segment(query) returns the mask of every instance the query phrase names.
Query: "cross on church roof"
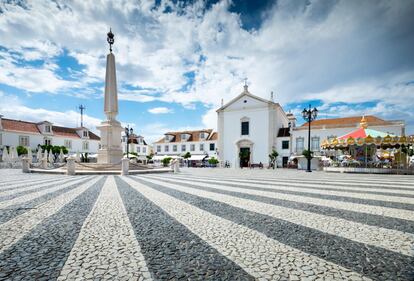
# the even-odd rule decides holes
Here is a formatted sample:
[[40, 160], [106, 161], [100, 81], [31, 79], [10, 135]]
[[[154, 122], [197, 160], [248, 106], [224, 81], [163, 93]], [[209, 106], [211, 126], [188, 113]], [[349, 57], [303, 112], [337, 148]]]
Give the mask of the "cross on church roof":
[[247, 82], [248, 78], [246, 78], [248, 77], [244, 78], [244, 91], [247, 92], [248, 92], [248, 87]]

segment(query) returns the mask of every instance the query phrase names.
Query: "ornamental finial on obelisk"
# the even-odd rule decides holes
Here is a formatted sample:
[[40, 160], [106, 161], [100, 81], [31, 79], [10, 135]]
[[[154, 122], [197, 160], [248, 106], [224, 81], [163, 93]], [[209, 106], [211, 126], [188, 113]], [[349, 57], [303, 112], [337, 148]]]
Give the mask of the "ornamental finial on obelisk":
[[117, 85], [116, 76], [115, 57], [112, 51], [112, 45], [114, 42], [114, 35], [111, 30], [107, 34], [107, 41], [110, 47], [110, 52], [107, 57], [105, 84], [104, 111], [107, 117], [107, 120], [111, 120], [115, 118], [118, 113], [118, 108]]
[[111, 54], [112, 52], [112, 46], [114, 43], [114, 35], [111, 30], [111, 27], [110, 30], [107, 34], [107, 42], [109, 43], [110, 49]]

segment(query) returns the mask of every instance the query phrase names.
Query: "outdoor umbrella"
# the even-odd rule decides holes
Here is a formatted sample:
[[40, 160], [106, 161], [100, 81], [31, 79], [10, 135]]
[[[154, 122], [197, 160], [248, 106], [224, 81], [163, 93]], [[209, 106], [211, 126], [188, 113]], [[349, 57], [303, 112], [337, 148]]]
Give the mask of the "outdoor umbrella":
[[59, 158], [59, 162], [62, 163], [64, 162], [64, 156], [62, 148], [60, 150]]
[[53, 163], [54, 161], [52, 151], [50, 151], [48, 157], [48, 159], [49, 163]]

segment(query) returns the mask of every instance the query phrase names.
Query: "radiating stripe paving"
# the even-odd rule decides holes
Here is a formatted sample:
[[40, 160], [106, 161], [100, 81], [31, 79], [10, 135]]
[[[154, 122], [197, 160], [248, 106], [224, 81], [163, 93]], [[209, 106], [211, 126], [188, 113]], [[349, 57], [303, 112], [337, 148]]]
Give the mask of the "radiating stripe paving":
[[50, 183], [59, 180], [63, 180], [66, 178], [58, 177], [57, 178], [45, 179], [41, 179], [30, 181], [32, 180], [24, 181], [19, 181], [15, 182], [12, 184], [3, 186], [0, 190], [0, 194], [4, 194], [2, 193], [5, 192], [12, 190], [16, 190], [22, 188], [30, 187], [32, 184], [43, 183]]
[[[223, 184], [218, 185], [204, 184], [198, 184], [196, 188], [214, 192], [262, 202], [279, 206], [306, 211], [333, 217], [342, 218], [346, 220], [352, 221], [360, 223], [414, 234], [414, 223], [411, 221], [385, 216], [381, 214], [369, 214], [360, 212], [360, 210], [344, 209], [345, 208], [338, 209], [338, 207], [331, 204], [331, 206], [317, 205], [305, 200], [301, 202], [288, 198], [282, 197], [273, 193], [268, 193], [257, 190], [259, 188], [246, 189], [244, 188], [236, 189]], [[179, 183], [183, 185], [194, 184], [195, 180], [186, 180]], [[175, 177], [168, 177], [162, 176], [163, 181], [170, 181]], [[338, 202], [339, 207], [344, 205], [342, 203]]]
[[209, 180], [226, 181], [230, 181], [234, 183], [248, 183], [259, 184], [266, 187], [267, 186], [284, 187], [284, 188], [292, 186], [298, 188], [312, 188], [318, 190], [341, 191], [350, 192], [365, 193], [369, 193], [383, 195], [397, 196], [410, 197], [414, 197], [414, 188], [392, 187], [377, 187], [373, 185], [368, 187], [364, 186], [354, 186], [347, 184], [341, 184], [329, 182], [321, 181], [317, 183], [305, 183], [299, 180], [291, 180], [287, 182], [279, 180], [253, 179], [244, 179], [228, 177], [227, 178], [215, 177], [199, 177], [191, 175], [185, 175], [186, 178], [190, 179]]
[[[86, 190], [66, 203], [56, 212], [52, 212], [51, 216], [48, 217], [43, 220], [26, 234], [0, 253], [0, 276], [9, 280], [56, 280], [60, 272], [81, 229], [83, 223], [93, 206], [99, 194], [103, 181], [94, 181], [94, 185], [89, 185]], [[15, 234], [12, 231], [8, 234]]]
[[44, 195], [61, 189], [83, 181], [85, 177], [80, 177], [80, 178], [63, 181], [49, 186], [43, 186], [43, 188], [38, 188], [41, 190], [37, 191], [34, 191], [30, 193], [21, 195], [22, 196], [18, 197], [5, 201], [0, 202], [0, 210], [3, 209], [7, 208], [11, 206], [20, 204], [25, 202], [31, 200], [38, 198]]
[[238, 265], [229, 259], [223, 256], [206, 242], [198, 237], [182, 224], [162, 210], [161, 206], [157, 206], [144, 196], [137, 190], [133, 188], [118, 177], [116, 177], [118, 188], [126, 208], [128, 216], [134, 229], [136, 236], [150, 271], [154, 279], [159, 280], [209, 280], [213, 281], [220, 280], [252, 280], [254, 279]]
[[[376, 194], [362, 193], [357, 193], [341, 190], [334, 191], [323, 189], [317, 189], [301, 187], [297, 187], [294, 185], [279, 186], [275, 185], [270, 186], [251, 182], [247, 183], [239, 182], [235, 183], [231, 180], [200, 179], [192, 178], [191, 179], [196, 181], [216, 184], [218, 183], [230, 186], [236, 186], [252, 188], [258, 188], [262, 190], [268, 190], [277, 193], [283, 193], [297, 195], [303, 195], [345, 201], [367, 204], [378, 205], [385, 205], [389, 207], [402, 208], [414, 210], [414, 199], [412, 198]], [[186, 179], [186, 177], [175, 177], [177, 178]]]
[[81, 185], [80, 186], [45, 203], [40, 208], [31, 210], [13, 219], [8, 221], [0, 226], [0, 253], [8, 249], [24, 236], [31, 232], [33, 228], [44, 220], [62, 209], [66, 205], [99, 181], [103, 177], [91, 177], [90, 181]]
[[257, 231], [212, 214], [175, 198], [153, 189], [142, 183], [134, 182], [128, 178], [123, 179], [141, 193], [183, 224], [193, 232], [214, 247], [222, 254], [233, 260], [248, 272], [256, 278], [262, 278], [265, 280], [275, 280], [280, 277], [293, 279], [307, 276], [310, 277], [316, 275], [320, 277], [347, 279], [352, 277], [356, 280], [362, 280], [362, 276], [356, 273], [337, 265], [295, 249], [268, 237]]
[[80, 179], [81, 177], [76, 177], [78, 178], [69, 178], [57, 180], [52, 181], [44, 183], [45, 182], [37, 183], [33, 183], [29, 186], [17, 188], [0, 193], [0, 203], [1, 205], [1, 201], [10, 200], [23, 195], [47, 189], [51, 187], [58, 186], [59, 184], [63, 184], [71, 181]]
[[[394, 252], [346, 239], [282, 220], [260, 214], [243, 209], [241, 205], [237, 207], [222, 203], [218, 201], [181, 191], [177, 188], [167, 187], [164, 183], [160, 184], [154, 184], [141, 177], [134, 179], [159, 191], [161, 191], [216, 215], [256, 230], [263, 233], [267, 236], [288, 245], [311, 254], [364, 274], [371, 278], [383, 280], [407, 279], [414, 269], [411, 263], [412, 258], [408, 256], [402, 255]], [[381, 267], [381, 271], [377, 270]]]
[[111, 280], [119, 279], [130, 280], [151, 280], [151, 278], [139, 245], [137, 241], [118, 190], [113, 176], [109, 176], [107, 179], [97, 200], [94, 207], [85, 221], [81, 231], [61, 272], [58, 280], [88, 279]]
[[[321, 206], [347, 210], [376, 215], [382, 216], [386, 216], [399, 219], [406, 220], [414, 221], [414, 211], [408, 210], [398, 209], [372, 205], [368, 206], [363, 204], [350, 202], [346, 202], [312, 197], [279, 193], [277, 194], [270, 192], [257, 191], [253, 190], [245, 189], [240, 188], [238, 191], [244, 193], [259, 195], [276, 198], [283, 200], [287, 200], [292, 201], [317, 205]], [[203, 186], [221, 189], [223, 185], [203, 184]]]
[[193, 188], [195, 184], [190, 184], [177, 180], [174, 181], [175, 184], [166, 183], [164, 179], [157, 180], [152, 177], [146, 176], [144, 179], [156, 184], [161, 184], [164, 186], [195, 195], [201, 196], [247, 210], [287, 221], [296, 224], [311, 228], [366, 244], [380, 247], [406, 255], [413, 255], [412, 250], [412, 245], [414, 245], [414, 234], [407, 233], [371, 226], [342, 219], [284, 207], [272, 205], [255, 201]]

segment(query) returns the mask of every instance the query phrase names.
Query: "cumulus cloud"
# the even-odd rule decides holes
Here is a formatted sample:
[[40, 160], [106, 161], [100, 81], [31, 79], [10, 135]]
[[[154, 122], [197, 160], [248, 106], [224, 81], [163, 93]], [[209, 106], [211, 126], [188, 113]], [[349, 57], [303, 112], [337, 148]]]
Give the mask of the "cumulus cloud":
[[[59, 126], [72, 127], [76, 127], [80, 126], [80, 115], [78, 112], [71, 110], [63, 112], [57, 111], [48, 110], [43, 108], [32, 108], [25, 105], [21, 102], [19, 98], [13, 95], [7, 95], [1, 92], [0, 93], [0, 99], [8, 102], [0, 102], [0, 111], [2, 115], [6, 118], [36, 122], [47, 121], [51, 122], [55, 125]], [[101, 120], [91, 116], [84, 114], [83, 118], [84, 126], [96, 133], [99, 134], [96, 128], [101, 122]]]
[[[220, 1], [207, 7], [205, 1], [194, 1], [190, 4], [166, 0], [157, 5], [152, 1], [101, 1], [98, 6], [93, 2], [77, 0], [57, 2], [37, 1], [22, 5], [4, 2], [0, 3], [0, 46], [6, 49], [5, 55], [0, 55], [0, 83], [38, 93], [44, 92], [67, 93], [69, 87], [102, 87], [94, 85], [104, 78], [105, 55], [108, 50], [104, 36], [110, 25], [115, 33], [114, 53], [116, 54], [119, 89], [139, 89], [120, 91], [119, 99], [137, 102], [161, 101], [178, 103], [188, 108], [199, 101], [208, 108], [201, 121], [205, 126], [216, 127], [215, 108], [219, 107], [222, 98], [226, 102], [242, 91], [242, 80], [248, 76], [250, 92], [267, 99], [273, 90], [277, 101], [284, 105], [318, 99], [325, 114], [350, 115], [348, 110], [337, 111], [338, 102], [345, 103], [349, 109], [360, 103], [371, 103], [370, 108], [360, 107], [359, 111], [372, 112], [384, 118], [404, 118], [414, 130], [412, 88], [414, 61], [414, 16], [414, 6], [411, 1], [372, 1], [340, 0], [334, 1], [312, 0], [300, 1], [278, 0], [267, 11], [263, 11], [260, 26], [256, 29], [245, 30], [240, 15], [231, 11], [232, 1]], [[53, 60], [65, 51], [83, 67], [78, 84], [69, 83], [58, 74]], [[27, 66], [9, 57], [18, 54], [24, 61], [43, 60], [49, 62], [39, 67]]]
[[173, 111], [172, 109], [165, 107], [156, 107], [154, 108], [148, 109], [148, 112], [152, 114], [163, 114], [172, 113]]

